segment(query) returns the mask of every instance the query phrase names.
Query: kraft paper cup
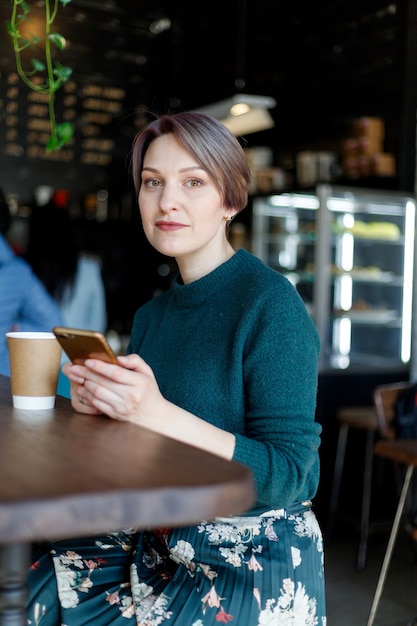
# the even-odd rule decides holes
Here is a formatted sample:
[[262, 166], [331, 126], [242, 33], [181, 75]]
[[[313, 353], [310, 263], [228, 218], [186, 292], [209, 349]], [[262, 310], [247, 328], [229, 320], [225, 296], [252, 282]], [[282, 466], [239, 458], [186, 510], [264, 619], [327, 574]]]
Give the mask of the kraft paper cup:
[[54, 334], [47, 332], [10, 332], [6, 334], [8, 345], [10, 364], [11, 389], [14, 407], [20, 409], [40, 410], [54, 408], [55, 404], [57, 386], [60, 369], [62, 350]]

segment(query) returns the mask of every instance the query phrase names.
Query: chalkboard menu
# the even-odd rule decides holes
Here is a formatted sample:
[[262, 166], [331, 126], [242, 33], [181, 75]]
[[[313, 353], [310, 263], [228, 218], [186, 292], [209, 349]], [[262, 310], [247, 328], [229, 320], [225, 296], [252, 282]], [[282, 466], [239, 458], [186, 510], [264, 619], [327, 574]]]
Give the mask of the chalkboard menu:
[[[61, 116], [63, 120], [79, 125], [80, 140], [77, 145], [81, 162], [94, 165], [107, 165], [111, 163], [114, 140], [103, 136], [103, 130], [111, 122], [113, 115], [121, 111], [125, 94], [124, 89], [89, 85], [77, 90], [76, 83], [69, 81], [62, 86], [63, 94]], [[24, 154], [30, 159], [42, 159], [69, 162], [74, 160], [76, 151], [75, 142], [59, 151], [47, 152], [45, 146], [50, 134], [49, 124], [48, 97], [30, 90], [26, 95], [20, 86], [17, 74], [13, 73], [7, 77], [4, 153], [9, 156], [20, 156]]]
[[[118, 175], [122, 168], [125, 174], [119, 188], [126, 190], [129, 180], [126, 163], [133, 138], [138, 129], [136, 110], [140, 108], [144, 95], [144, 88], [139, 92], [136, 87], [141, 78], [143, 55], [130, 53], [130, 47], [137, 44], [136, 36], [143, 17], [135, 2], [127, 0], [120, 8], [116, 2], [92, 4], [83, 0], [74, 0], [65, 6], [60, 4], [50, 32], [61, 34], [66, 43], [62, 49], [52, 43], [52, 56], [54, 67], [58, 64], [72, 70], [72, 76], [56, 91], [54, 105], [57, 123], [68, 122], [74, 126], [73, 141], [59, 150], [47, 152], [46, 146], [50, 133], [48, 95], [30, 89], [19, 76], [12, 41], [6, 30], [6, 23], [12, 19], [12, 3], [8, 0], [0, 0], [0, 184], [8, 194], [17, 194], [23, 203], [32, 197], [33, 189], [39, 185], [49, 185], [70, 190], [73, 197], [82, 197], [122, 178]], [[39, 74], [39, 84], [45, 82], [46, 72], [39, 69], [35, 75], [30, 73], [33, 60], [45, 63], [45, 4], [30, 0], [26, 3], [28, 12], [25, 18], [18, 23], [21, 36], [37, 43], [22, 49], [21, 56], [22, 66], [34, 82]], [[17, 12], [25, 11], [23, 3]], [[148, 32], [145, 21], [144, 33]]]
[[[2, 123], [0, 127], [1, 152], [3, 157], [15, 158], [15, 165], [20, 169], [42, 163], [58, 164], [75, 167], [78, 172], [78, 176], [70, 169], [70, 177], [78, 179], [77, 187], [88, 186], [91, 182], [88, 177], [81, 181], [79, 175], [92, 167], [105, 168], [111, 165], [116, 157], [116, 136], [113, 131], [114, 124], [123, 114], [126, 103], [126, 90], [120, 87], [94, 84], [79, 84], [71, 80], [67, 81], [56, 94], [56, 114], [58, 122], [65, 121], [72, 123], [75, 129], [73, 141], [57, 151], [47, 152], [46, 143], [50, 134], [48, 99], [46, 95], [30, 90], [23, 84], [16, 72], [10, 72], [5, 75], [0, 96], [0, 108]], [[42, 183], [55, 185], [56, 176], [65, 179], [65, 172], [55, 166], [50, 172], [44, 168]], [[117, 145], [118, 150], [127, 155], [131, 136], [128, 141], [122, 141], [123, 146]], [[53, 174], [54, 181], [47, 181], [48, 174]], [[0, 185], [5, 183], [1, 180], [3, 175], [0, 168]]]

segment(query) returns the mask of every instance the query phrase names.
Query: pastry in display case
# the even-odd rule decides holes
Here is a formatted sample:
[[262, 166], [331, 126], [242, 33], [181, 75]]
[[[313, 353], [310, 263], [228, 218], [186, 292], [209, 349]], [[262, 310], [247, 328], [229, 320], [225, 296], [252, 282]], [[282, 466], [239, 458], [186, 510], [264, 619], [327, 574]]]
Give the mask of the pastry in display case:
[[415, 216], [415, 198], [396, 192], [348, 188], [319, 184], [314, 193], [286, 193], [254, 198], [252, 228], [252, 251], [270, 266], [288, 277], [300, 293], [318, 329], [322, 343], [321, 369], [366, 369], [403, 367], [410, 361], [411, 351]]

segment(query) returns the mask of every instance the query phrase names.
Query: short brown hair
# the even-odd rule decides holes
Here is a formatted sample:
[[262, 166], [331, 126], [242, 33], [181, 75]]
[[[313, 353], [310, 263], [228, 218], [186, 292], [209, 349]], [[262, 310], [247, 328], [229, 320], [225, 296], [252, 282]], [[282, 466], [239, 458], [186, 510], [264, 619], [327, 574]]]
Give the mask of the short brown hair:
[[141, 175], [144, 157], [149, 146], [153, 140], [167, 134], [173, 134], [182, 147], [195, 158], [199, 165], [206, 171], [217, 187], [221, 195], [225, 208], [241, 210], [247, 205], [248, 197], [248, 187], [250, 179], [250, 171], [245, 153], [237, 138], [220, 122], [206, 114], [195, 112], [183, 112], [174, 114], [166, 114], [159, 117], [138, 133], [133, 142], [131, 166], [135, 189], [138, 194], [141, 184]]

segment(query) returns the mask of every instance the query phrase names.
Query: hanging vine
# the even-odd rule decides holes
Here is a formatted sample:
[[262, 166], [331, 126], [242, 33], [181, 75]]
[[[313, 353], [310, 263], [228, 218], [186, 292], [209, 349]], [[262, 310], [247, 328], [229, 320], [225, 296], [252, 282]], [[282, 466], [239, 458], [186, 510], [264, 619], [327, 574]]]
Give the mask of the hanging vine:
[[[70, 122], [57, 123], [55, 109], [55, 93], [72, 74], [72, 69], [64, 66], [53, 59], [53, 50], [57, 48], [60, 52], [66, 48], [66, 39], [60, 34], [52, 30], [58, 11], [59, 5], [66, 6], [72, 0], [44, 0], [45, 6], [44, 37], [31, 34], [27, 36], [22, 36], [23, 25], [29, 27], [24, 30], [30, 30], [30, 4], [24, 0], [12, 0], [12, 8], [11, 19], [7, 23], [7, 29], [11, 39], [15, 56], [17, 73], [21, 79], [31, 90], [47, 96], [50, 127], [50, 135], [46, 145], [46, 150], [50, 152], [58, 150], [72, 140], [74, 129]], [[34, 55], [30, 60], [30, 69], [24, 69], [22, 54], [28, 50], [33, 51]], [[40, 46], [45, 46], [43, 51]]]

